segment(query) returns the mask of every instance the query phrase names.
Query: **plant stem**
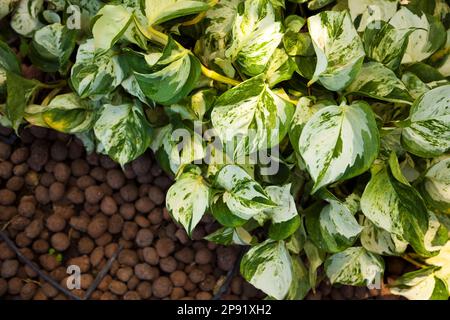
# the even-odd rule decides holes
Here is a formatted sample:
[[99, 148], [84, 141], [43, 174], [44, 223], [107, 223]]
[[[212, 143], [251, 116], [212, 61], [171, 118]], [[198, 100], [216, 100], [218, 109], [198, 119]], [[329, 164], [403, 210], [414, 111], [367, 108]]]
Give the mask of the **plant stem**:
[[[168, 35], [165, 34], [157, 30], [152, 27], [149, 27], [146, 29], [143, 27], [136, 21], [138, 28], [145, 37], [151, 41], [154, 41], [158, 43], [163, 45], [167, 45], [169, 39]], [[235, 86], [241, 83], [236, 80], [226, 77], [214, 71], [207, 68], [201, 63], [201, 70], [204, 75], [209, 78], [216, 81]], [[187, 50], [179, 43], [180, 49]], [[190, 50], [189, 53], [195, 56]]]
[[[191, 26], [196, 24], [202, 21], [206, 16], [206, 11], [199, 13], [196, 17], [190, 20], [181, 23], [182, 26]], [[211, 0], [209, 4], [211, 8], [215, 6], [219, 1], [220, 0]]]
[[47, 96], [46, 96], [41, 104], [43, 106], [48, 106], [51, 101], [62, 89], [61, 87], [53, 89]]
[[201, 70], [204, 75], [209, 78], [216, 81], [235, 86], [239, 85], [240, 83], [239, 81], [226, 77], [214, 71], [207, 68], [202, 64], [201, 66]]
[[40, 87], [44, 89], [49, 89], [62, 88], [66, 86], [67, 85], [67, 81], [66, 83], [65, 79], [54, 84], [41, 84]]
[[422, 269], [427, 267], [427, 266], [423, 264], [416, 261], [407, 254], [405, 254], [401, 256], [404, 260], [410, 263], [419, 268], [423, 268]]

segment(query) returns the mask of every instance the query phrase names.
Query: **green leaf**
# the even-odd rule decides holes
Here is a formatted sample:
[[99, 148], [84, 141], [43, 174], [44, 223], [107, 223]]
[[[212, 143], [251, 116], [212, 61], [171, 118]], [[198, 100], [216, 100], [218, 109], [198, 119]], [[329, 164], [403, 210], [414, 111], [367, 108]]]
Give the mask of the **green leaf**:
[[448, 29], [447, 32], [447, 38], [444, 50], [445, 54], [438, 55], [431, 58], [431, 61], [432, 65], [436, 67], [438, 72], [442, 74], [445, 77], [450, 77], [450, 29]]
[[402, 240], [394, 234], [377, 227], [369, 220], [365, 218], [364, 228], [361, 234], [360, 240], [363, 247], [367, 250], [375, 254], [393, 256], [398, 256], [405, 252], [408, 246], [408, 243]]
[[357, 94], [384, 101], [390, 102], [412, 104], [413, 100], [403, 82], [398, 79], [394, 72], [381, 64], [377, 62], [368, 62], [363, 65], [361, 71], [353, 83], [352, 83], [347, 87], [346, 92], [349, 93]]
[[450, 156], [436, 163], [428, 169], [426, 173], [423, 181], [421, 187], [422, 194], [429, 205], [434, 208], [441, 211], [446, 213], [450, 213]]
[[287, 295], [293, 279], [291, 258], [285, 246], [284, 242], [280, 241], [268, 240], [253, 247], [246, 253], [242, 259], [240, 269], [242, 276], [250, 283], [270, 296], [279, 300], [283, 299]]
[[286, 135], [294, 112], [294, 108], [292, 104], [284, 100], [274, 93], [264, 81], [263, 75], [250, 79], [231, 89], [218, 98], [212, 111], [211, 120], [217, 134], [224, 143], [237, 140], [236, 150], [243, 151], [245, 155], [260, 150], [270, 149], [278, 144]]
[[396, 235], [400, 240], [404, 240], [411, 244], [417, 253], [427, 256], [429, 253], [425, 246], [425, 234], [428, 230], [429, 216], [427, 209], [423, 200], [420, 195], [414, 188], [399, 181], [394, 177], [388, 168], [384, 168], [373, 174], [373, 175], [363, 194], [361, 201], [361, 207], [362, 211], [367, 218], [379, 228]]
[[201, 71], [200, 63], [196, 57], [191, 54], [188, 50], [180, 48], [178, 44], [170, 37], [169, 41], [162, 53], [151, 53], [144, 56], [145, 60], [141, 58], [132, 63], [131, 67], [134, 72], [134, 75], [142, 91], [146, 97], [160, 104], [167, 105], [176, 103], [187, 96], [195, 87], [199, 78]]
[[410, 94], [414, 99], [415, 100], [419, 98], [428, 91], [430, 90], [430, 87], [425, 83], [417, 76], [414, 74], [410, 72], [405, 72], [402, 76], [402, 82], [404, 83], [408, 90]]
[[269, 238], [276, 240], [284, 240], [293, 234], [300, 227], [301, 221], [297, 211], [295, 201], [291, 193], [291, 183], [282, 187], [276, 186], [269, 186], [265, 188], [266, 193], [267, 193], [272, 201], [278, 205], [274, 208], [266, 209], [265, 212], [269, 216], [272, 221], [272, 223], [269, 228]]
[[345, 88], [352, 82], [359, 72], [363, 62], [365, 54], [363, 45], [360, 38], [353, 25], [352, 21], [348, 12], [344, 12], [324, 11], [308, 19], [308, 24], [310, 33], [318, 60], [315, 72], [313, 78], [309, 84], [319, 81], [323, 86], [332, 91], [339, 91]]
[[365, 50], [368, 58], [379, 62], [393, 70], [398, 70], [408, 45], [408, 39], [410, 34], [416, 30], [412, 28], [408, 31], [400, 30], [395, 28], [389, 23], [382, 21], [374, 21], [367, 26], [364, 32], [363, 39]]
[[10, 24], [13, 30], [19, 34], [26, 37], [31, 37], [34, 32], [43, 26], [39, 19], [38, 15], [43, 9], [44, 0], [20, 0], [18, 5], [11, 18]]
[[314, 47], [309, 33], [302, 33], [289, 31], [284, 34], [283, 40], [283, 44], [286, 51], [289, 55], [294, 56], [314, 56]]
[[71, 134], [84, 132], [90, 130], [93, 126], [96, 119], [96, 115], [92, 105], [87, 101], [83, 101], [74, 93], [60, 95], [55, 97], [45, 109], [42, 115], [42, 117], [46, 124], [51, 128], [58, 131]]
[[316, 246], [325, 251], [333, 253], [342, 251], [347, 248], [353, 245], [363, 228], [358, 224], [354, 216], [346, 206], [337, 201], [330, 201], [329, 205], [321, 206], [313, 206], [306, 214], [306, 225], [309, 236]]
[[244, 11], [236, 17], [232, 31], [232, 41], [231, 45], [226, 52], [226, 56], [238, 65], [242, 72], [250, 76], [255, 76], [261, 74], [266, 68], [272, 56], [282, 39], [283, 35], [281, 31], [281, 23], [276, 20], [275, 11], [270, 1], [262, 0], [249, 0], [244, 2]]
[[71, 82], [75, 90], [81, 98], [97, 98], [111, 93], [114, 89], [120, 85], [125, 76], [118, 55], [113, 50], [102, 54], [95, 54], [94, 40], [90, 39], [79, 47], [75, 64], [72, 68], [71, 75]]
[[311, 289], [311, 286], [309, 282], [308, 270], [299, 256], [291, 256], [293, 276], [293, 280], [287, 296], [286, 297], [287, 300], [301, 300], [305, 298], [308, 293]]
[[435, 272], [440, 268], [432, 267], [428, 267], [420, 270], [408, 273], [399, 278], [392, 284], [391, 291], [394, 294], [403, 296], [411, 300], [448, 300], [449, 295], [447, 287], [440, 279], [435, 276]]
[[54, 72], [65, 69], [76, 44], [76, 38], [77, 34], [76, 30], [71, 30], [64, 26], [58, 23], [56, 23], [44, 27], [35, 32], [30, 48], [30, 58], [32, 62], [46, 72]]
[[99, 118], [95, 124], [94, 128], [95, 136], [101, 143], [107, 154], [114, 160], [123, 165], [134, 160], [144, 153], [150, 144], [150, 133], [151, 129], [140, 106], [136, 104], [124, 104], [122, 105], [104, 105]]
[[208, 208], [208, 206], [210, 195], [210, 190], [201, 175], [201, 171], [197, 166], [193, 169], [180, 175], [174, 185], [168, 190], [166, 203], [168, 209], [175, 221], [181, 224], [187, 232], [190, 237], [194, 229], [201, 219]]
[[339, 283], [339, 284], [357, 286], [366, 286], [375, 283], [377, 278], [382, 276], [384, 269], [384, 263], [381, 257], [367, 251], [361, 247], [351, 247], [342, 252], [334, 254], [327, 259], [325, 263], [325, 271], [332, 284]]
[[375, 21], [388, 21], [396, 13], [398, 4], [398, 0], [348, 0], [348, 4], [351, 16], [354, 22], [360, 16], [358, 31], [361, 32], [365, 30], [366, 26]]
[[234, 228], [228, 227], [224, 227], [219, 229], [213, 233], [205, 237], [204, 239], [211, 242], [222, 245], [250, 245], [253, 239], [253, 238], [248, 232], [248, 231], [241, 227]]
[[12, 72], [6, 72], [7, 78], [6, 82], [7, 94], [6, 107], [5, 109], [7, 118], [11, 121], [12, 127], [17, 131], [22, 122], [25, 113], [25, 109], [29, 102], [39, 89], [41, 85], [40, 81], [26, 79]]
[[317, 273], [318, 268], [322, 265], [325, 260], [325, 252], [324, 252], [318, 248], [309, 240], [305, 241], [304, 250], [307, 258], [309, 262], [309, 281], [311, 288], [316, 288], [317, 284]]
[[11, 72], [13, 73], [20, 74], [21, 73], [21, 69], [19, 61], [15, 54], [7, 44], [0, 40], [0, 100], [3, 100], [3, 96], [5, 93], [5, 86], [7, 78], [7, 72]]
[[316, 192], [320, 188], [335, 182], [345, 180], [359, 175], [368, 170], [379, 153], [379, 135], [373, 112], [368, 104], [362, 101], [358, 101], [349, 106], [343, 104], [339, 106], [331, 106], [323, 108], [314, 114], [303, 129], [299, 143], [300, 153], [306, 163], [308, 171], [315, 182], [312, 192]]
[[109, 50], [123, 35], [132, 22], [133, 18], [132, 14], [121, 5], [106, 5], [101, 8], [97, 15], [95, 23], [92, 29], [92, 32], [94, 40], [94, 45], [96, 50]]
[[411, 28], [417, 28], [414, 32], [409, 35], [409, 41], [402, 62], [403, 64], [423, 61], [429, 57], [441, 47], [445, 43], [446, 35], [445, 30], [441, 22], [435, 17], [422, 13], [418, 16], [405, 7], [403, 7], [393, 16], [389, 23], [398, 30], [408, 34]]
[[153, 25], [160, 24], [164, 22], [189, 15], [196, 14], [207, 10], [211, 7], [207, 2], [198, 0], [145, 0], [145, 11], [148, 21], [148, 25]]
[[450, 150], [450, 85], [439, 87], [425, 93], [422, 97], [415, 101], [411, 109], [409, 118], [402, 134], [402, 142], [404, 147], [410, 152], [416, 155], [427, 158], [434, 157], [444, 154]]

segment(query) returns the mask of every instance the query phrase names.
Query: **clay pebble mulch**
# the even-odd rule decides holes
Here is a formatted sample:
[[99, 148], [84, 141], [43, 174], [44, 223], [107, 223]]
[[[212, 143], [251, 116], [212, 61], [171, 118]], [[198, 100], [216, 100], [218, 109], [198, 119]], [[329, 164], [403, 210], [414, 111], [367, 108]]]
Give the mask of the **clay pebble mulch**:
[[[263, 294], [237, 276], [223, 293], [227, 276], [235, 267], [240, 248], [233, 247], [225, 248], [202, 240], [205, 235], [218, 227], [209, 216], [205, 217], [190, 241], [184, 230], [173, 223], [165, 207], [165, 193], [173, 182], [161, 170], [149, 153], [122, 169], [107, 157], [95, 154], [86, 155], [81, 142], [73, 137], [42, 128], [31, 127], [21, 131], [19, 140], [9, 129], [0, 127], [0, 228], [26, 258], [35, 263], [39, 270], [49, 276], [62, 286], [66, 286], [68, 275], [67, 266], [78, 265], [81, 271], [81, 289], [70, 291], [82, 299], [102, 271], [107, 271], [94, 291], [89, 293], [90, 299], [123, 299], [127, 300], [144, 299], [211, 299], [215, 296], [222, 299], [249, 299], [262, 298]], [[65, 299], [70, 298], [40, 277], [38, 273], [20, 260], [8, 244], [0, 241], [0, 299]]]
[[[163, 173], [150, 154], [146, 154], [122, 169], [108, 157], [95, 154], [86, 155], [81, 142], [74, 137], [38, 127], [30, 127], [20, 131], [20, 139], [10, 130], [0, 126], [0, 227], [1, 231], [27, 260], [33, 263], [33, 268], [23, 262], [6, 242], [0, 240], [0, 299], [42, 300], [53, 299], [135, 300], [154, 299], [263, 299], [264, 295], [237, 275], [239, 257], [242, 253], [241, 248], [219, 246], [202, 240], [204, 236], [219, 227], [210, 216], [205, 216], [190, 240], [184, 230], [172, 222], [165, 206], [165, 193], [173, 181]], [[384, 284], [381, 290], [343, 286], [334, 288], [325, 280], [315, 292], [311, 292], [306, 298], [310, 300], [379, 299], [395, 299]], [[68, 278], [67, 267], [76, 264], [81, 270], [81, 288], [67, 292], [58, 289], [48, 281], [49, 278], [65, 290]], [[388, 263], [388, 271], [395, 276], [404, 271], [406, 266], [402, 260], [395, 259]], [[387, 277], [387, 283], [394, 277]]]

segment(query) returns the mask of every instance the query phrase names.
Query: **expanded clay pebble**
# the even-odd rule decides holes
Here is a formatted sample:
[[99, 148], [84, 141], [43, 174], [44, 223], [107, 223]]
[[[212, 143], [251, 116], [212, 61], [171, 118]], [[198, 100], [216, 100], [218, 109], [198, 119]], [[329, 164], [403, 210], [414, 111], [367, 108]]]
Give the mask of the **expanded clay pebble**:
[[[170, 182], [148, 154], [125, 166], [124, 171], [107, 157], [93, 154], [82, 158], [84, 152], [79, 140], [49, 130], [46, 136], [52, 140], [42, 140], [25, 129], [21, 146], [4, 151], [6, 159], [0, 162], [0, 190], [14, 199], [7, 201], [0, 199], [0, 221], [10, 222], [8, 229], [11, 237], [26, 255], [57, 281], [64, 285], [67, 278], [67, 265], [78, 265], [82, 273], [81, 290], [72, 291], [80, 297], [93, 281], [96, 275], [122, 245], [122, 250], [110, 268], [109, 272], [92, 295], [91, 299], [158, 299], [207, 298], [221, 273], [214, 269], [214, 254], [208, 254], [205, 245], [193, 246], [186, 233], [172, 222], [167, 210], [163, 207], [165, 200], [164, 187]], [[31, 268], [22, 266], [8, 247], [0, 243], [0, 271], [6, 261], [18, 261], [17, 270], [1, 283], [8, 298], [21, 299], [68, 299], [63, 295], [47, 287], [41, 287], [32, 282], [27, 283], [21, 279], [34, 279], [38, 276]], [[5, 147], [0, 144], [0, 157]], [[11, 281], [12, 289], [8, 288]]]
[[5, 143], [0, 141], [0, 161], [4, 161], [8, 159], [9, 159], [12, 150], [11, 146]]

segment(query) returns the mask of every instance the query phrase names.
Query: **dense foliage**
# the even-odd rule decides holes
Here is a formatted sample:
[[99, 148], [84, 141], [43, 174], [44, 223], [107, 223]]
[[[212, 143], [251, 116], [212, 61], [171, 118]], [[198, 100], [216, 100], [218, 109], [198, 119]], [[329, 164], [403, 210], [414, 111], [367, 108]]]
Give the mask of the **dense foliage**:
[[[400, 277], [390, 290], [411, 299], [448, 299], [450, 287], [450, 245], [448, 241], [450, 197], [450, 5], [446, 0], [245, 0], [115, 0], [0, 0], [0, 122], [17, 130], [26, 122], [77, 135], [89, 151], [104, 152], [124, 166], [151, 147], [163, 168], [177, 178], [167, 195], [167, 208], [190, 235], [204, 214], [210, 213], [223, 227], [206, 238], [220, 244], [249, 246], [239, 268], [245, 279], [274, 299], [301, 299], [323, 279], [316, 272], [322, 265], [332, 283], [364, 286], [376, 283], [384, 273], [384, 256], [400, 256], [420, 266], [419, 270]], [[41, 80], [26, 78], [22, 66], [30, 63], [46, 73]]]

